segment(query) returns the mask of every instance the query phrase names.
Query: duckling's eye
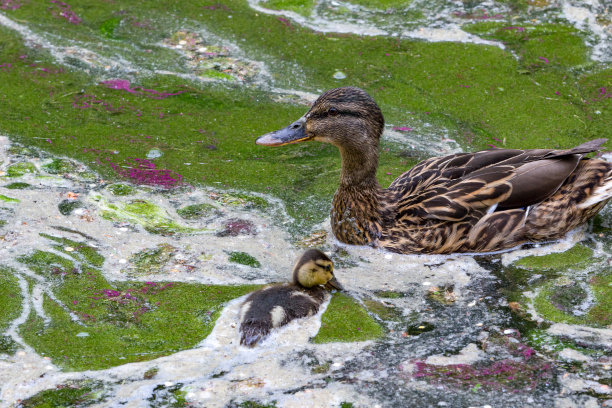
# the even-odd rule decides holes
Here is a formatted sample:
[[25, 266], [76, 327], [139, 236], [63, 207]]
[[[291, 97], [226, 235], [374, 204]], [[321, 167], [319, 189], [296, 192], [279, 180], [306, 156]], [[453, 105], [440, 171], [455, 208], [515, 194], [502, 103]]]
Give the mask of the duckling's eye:
[[326, 265], [325, 270], [329, 272], [333, 271], [332, 270], [332, 266], [330, 265]]
[[334, 116], [338, 115], [339, 112], [337, 108], [336, 108], [333, 107], [328, 109], [328, 113], [330, 116]]

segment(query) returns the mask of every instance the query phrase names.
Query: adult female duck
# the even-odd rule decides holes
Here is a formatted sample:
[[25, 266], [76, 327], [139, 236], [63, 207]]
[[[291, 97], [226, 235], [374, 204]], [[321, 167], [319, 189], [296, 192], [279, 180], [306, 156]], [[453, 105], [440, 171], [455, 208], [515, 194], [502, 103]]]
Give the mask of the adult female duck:
[[438, 253], [495, 251], [513, 247], [522, 243], [557, 239], [595, 215], [612, 196], [612, 163], [583, 157], [587, 153], [596, 151], [607, 139], [594, 140], [566, 150], [535, 149], [531, 150], [497, 149], [427, 159], [400, 176], [386, 190], [380, 187], [376, 178], [379, 139], [383, 131], [384, 118], [376, 102], [363, 90], [351, 86], [331, 90], [321, 95], [306, 114], [286, 128], [258, 137], [256, 144], [274, 146], [312, 140], [333, 144], [339, 148], [342, 159], [340, 185], [333, 199], [331, 214], [332, 231], [340, 241], [351, 244], [380, 246], [397, 253]]

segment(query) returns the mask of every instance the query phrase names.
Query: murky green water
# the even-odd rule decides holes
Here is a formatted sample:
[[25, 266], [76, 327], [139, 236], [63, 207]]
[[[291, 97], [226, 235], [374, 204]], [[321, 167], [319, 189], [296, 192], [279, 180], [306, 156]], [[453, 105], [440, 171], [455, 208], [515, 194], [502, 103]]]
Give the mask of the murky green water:
[[[437, 2], [372, 0], [338, 1], [285, 0], [204, 2], [0, 0], [0, 390], [1, 406], [393, 407], [398, 406], [591, 407], [612, 405], [612, 349], [612, 207], [608, 207], [588, 225], [559, 242], [493, 255], [412, 256], [341, 245], [330, 236], [328, 213], [339, 175], [339, 157], [334, 147], [311, 143], [274, 149], [256, 146], [253, 139], [300, 117], [321, 91], [341, 85], [363, 86], [381, 104], [387, 123], [381, 149], [379, 180], [385, 186], [423, 157], [488, 147], [568, 147], [592, 138], [612, 137], [612, 23], [606, 2], [492, 1]], [[306, 247], [320, 247], [331, 256], [347, 294], [334, 296], [316, 317], [290, 323], [253, 350], [238, 346], [238, 312], [241, 296], [266, 283], [287, 280], [296, 257]]]

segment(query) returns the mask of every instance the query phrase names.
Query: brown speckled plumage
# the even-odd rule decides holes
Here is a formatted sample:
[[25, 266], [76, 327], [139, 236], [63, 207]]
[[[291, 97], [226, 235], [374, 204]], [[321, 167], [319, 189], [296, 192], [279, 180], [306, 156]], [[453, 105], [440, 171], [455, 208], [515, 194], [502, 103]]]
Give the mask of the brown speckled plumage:
[[606, 139], [593, 140], [568, 150], [534, 149], [530, 150], [498, 149], [431, 158], [420, 163], [399, 177], [385, 190], [377, 183], [378, 145], [384, 123], [382, 113], [372, 98], [360, 88], [345, 87], [331, 90], [321, 95], [305, 115], [287, 128], [260, 137], [256, 142], [265, 145], [280, 145], [309, 140], [331, 143], [339, 148], [342, 159], [342, 169], [339, 187], [333, 199], [331, 215], [332, 231], [340, 241], [351, 244], [370, 244], [401, 253], [487, 252], [511, 248], [521, 243], [557, 239], [595, 215], [612, 197], [612, 163], [584, 158], [584, 154], [597, 151]]

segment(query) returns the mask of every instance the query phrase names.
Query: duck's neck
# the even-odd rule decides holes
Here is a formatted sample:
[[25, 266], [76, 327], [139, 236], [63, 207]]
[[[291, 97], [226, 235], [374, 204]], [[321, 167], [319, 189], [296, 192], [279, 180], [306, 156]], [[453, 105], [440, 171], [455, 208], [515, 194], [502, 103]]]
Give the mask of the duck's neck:
[[370, 150], [352, 149], [341, 147], [339, 148], [342, 160], [342, 167], [340, 181], [340, 188], [355, 188], [378, 189], [380, 188], [376, 177], [376, 173], [378, 165], [378, 146]]
[[378, 151], [377, 146], [373, 149], [365, 150], [340, 148], [342, 160], [342, 168], [339, 187], [333, 199], [331, 215], [332, 230], [334, 234], [340, 241], [351, 244], [363, 245], [372, 243], [379, 237], [381, 230], [381, 208], [382, 190], [376, 178], [376, 172], [378, 164]]

